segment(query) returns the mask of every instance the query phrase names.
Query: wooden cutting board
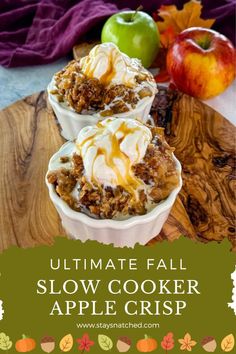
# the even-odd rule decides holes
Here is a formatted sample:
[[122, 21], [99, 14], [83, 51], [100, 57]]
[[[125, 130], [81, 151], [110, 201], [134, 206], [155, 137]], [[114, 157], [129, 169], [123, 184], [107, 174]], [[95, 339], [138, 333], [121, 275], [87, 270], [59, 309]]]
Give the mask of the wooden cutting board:
[[[182, 234], [190, 238], [206, 242], [213, 240], [221, 241], [225, 238], [229, 239], [236, 251], [236, 241], [234, 225], [234, 214], [235, 210], [234, 197], [235, 180], [234, 149], [235, 127], [222, 116], [193, 98], [184, 95], [174, 103], [172, 119], [167, 138], [170, 144], [176, 148], [175, 152], [183, 167], [183, 174], [184, 186], [161, 233], [151, 243], [164, 239], [174, 240]], [[0, 161], [1, 165], [0, 188], [0, 251], [14, 245], [21, 247], [30, 247], [41, 244], [52, 244], [56, 235], [65, 235], [57, 213], [49, 198], [47, 189], [44, 181], [49, 159], [65, 141], [60, 134], [60, 128], [46, 98], [46, 93], [40, 92], [15, 103], [0, 112]]]

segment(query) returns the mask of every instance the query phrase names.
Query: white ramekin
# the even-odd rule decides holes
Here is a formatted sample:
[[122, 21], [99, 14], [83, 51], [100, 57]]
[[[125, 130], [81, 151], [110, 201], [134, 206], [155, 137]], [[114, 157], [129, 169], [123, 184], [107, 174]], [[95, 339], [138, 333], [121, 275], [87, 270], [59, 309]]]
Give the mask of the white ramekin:
[[[49, 102], [52, 107], [55, 114], [62, 128], [61, 135], [67, 140], [74, 141], [72, 140], [76, 139], [79, 132], [82, 128], [88, 125], [93, 125], [97, 124], [97, 122], [106, 118], [99, 115], [99, 113], [89, 115], [87, 114], [77, 114], [74, 110], [64, 103], [58, 102], [56, 95], [49, 93], [55, 88], [54, 83], [54, 78], [50, 83], [47, 88]], [[142, 99], [142, 103], [137, 108], [125, 113], [114, 114], [112, 115], [118, 118], [127, 118], [136, 119], [146, 124], [148, 117], [155, 95], [150, 97], [146, 97]]]
[[[130, 247], [134, 247], [136, 243], [144, 245], [153, 238], [159, 234], [168, 216], [178, 194], [182, 186], [181, 169], [181, 165], [174, 155], [173, 156], [177, 169], [179, 172], [179, 185], [170, 194], [167, 199], [158, 204], [153, 210], [144, 215], [130, 217], [129, 219], [120, 221], [107, 219], [103, 220], [92, 218], [83, 213], [72, 210], [56, 193], [54, 185], [49, 184], [46, 177], [46, 183], [49, 190], [50, 197], [61, 218], [62, 224], [67, 234], [74, 239], [79, 239], [83, 242], [87, 240], [94, 240], [106, 244], [112, 244], [117, 247], [122, 247], [126, 246]], [[57, 153], [53, 155], [49, 162], [48, 172], [57, 169], [62, 166], [59, 162], [60, 157], [70, 155], [74, 150], [74, 144], [70, 142], [66, 142]]]

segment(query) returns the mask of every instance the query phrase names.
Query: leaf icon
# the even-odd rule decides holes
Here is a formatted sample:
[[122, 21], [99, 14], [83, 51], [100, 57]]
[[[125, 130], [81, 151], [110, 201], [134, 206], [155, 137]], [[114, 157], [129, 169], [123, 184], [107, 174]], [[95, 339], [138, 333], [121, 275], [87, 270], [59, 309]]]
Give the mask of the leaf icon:
[[235, 340], [233, 334], [229, 334], [231, 335], [228, 335], [222, 340], [221, 345], [221, 349], [225, 352], [229, 352], [233, 350], [235, 344]]
[[69, 352], [72, 349], [73, 345], [73, 338], [71, 334], [68, 334], [62, 338], [60, 342], [59, 346], [61, 350], [61, 351], [65, 352]]
[[196, 341], [192, 340], [191, 335], [188, 333], [186, 333], [184, 337], [184, 338], [178, 340], [179, 343], [181, 344], [180, 349], [181, 350], [183, 350], [192, 351], [192, 347], [194, 347], [197, 343]]
[[109, 336], [103, 335], [98, 335], [98, 340], [99, 346], [100, 346], [102, 350], [106, 351], [111, 350], [113, 346], [113, 342], [112, 342], [111, 338], [107, 337]]
[[78, 349], [83, 352], [86, 351], [90, 351], [90, 347], [94, 345], [94, 341], [90, 340], [89, 335], [86, 333], [85, 333], [82, 338], [78, 338], [76, 341], [80, 344], [79, 345]]
[[12, 340], [11, 342], [9, 336], [8, 336], [4, 333], [0, 333], [0, 349], [3, 350], [7, 350], [5, 351], [9, 350], [12, 346]]
[[170, 332], [165, 336], [164, 335], [163, 341], [162, 339], [161, 345], [164, 350], [166, 350], [166, 352], [172, 350], [174, 347], [174, 341], [173, 334], [174, 333]]

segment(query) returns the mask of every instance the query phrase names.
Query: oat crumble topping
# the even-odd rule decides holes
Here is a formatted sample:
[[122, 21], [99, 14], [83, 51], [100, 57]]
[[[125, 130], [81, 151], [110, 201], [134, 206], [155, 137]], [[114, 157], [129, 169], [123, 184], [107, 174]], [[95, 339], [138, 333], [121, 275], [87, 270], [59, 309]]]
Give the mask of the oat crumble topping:
[[[104, 117], [119, 113], [123, 113], [135, 108], [138, 101], [146, 97], [151, 97], [153, 94], [151, 89], [147, 86], [142, 86], [138, 92], [122, 84], [117, 85], [105, 86], [97, 79], [93, 78], [89, 78], [82, 72], [78, 61], [73, 60], [68, 65], [55, 75], [55, 89], [51, 91], [51, 94], [56, 95], [59, 102], [65, 102], [78, 113], [83, 113], [90, 112], [95, 113], [99, 111], [100, 115]], [[144, 82], [146, 79], [145, 75], [136, 76], [137, 86]]]

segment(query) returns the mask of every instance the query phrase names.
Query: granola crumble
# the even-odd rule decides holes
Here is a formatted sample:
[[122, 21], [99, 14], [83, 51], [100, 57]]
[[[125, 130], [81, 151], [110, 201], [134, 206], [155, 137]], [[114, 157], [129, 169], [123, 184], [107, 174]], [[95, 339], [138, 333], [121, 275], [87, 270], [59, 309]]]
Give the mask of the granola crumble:
[[[153, 95], [152, 90], [147, 86], [142, 86], [138, 92], [122, 84], [112, 85], [107, 87], [97, 79], [93, 78], [89, 78], [81, 72], [79, 61], [72, 60], [68, 65], [55, 75], [55, 89], [51, 91], [51, 94], [56, 95], [59, 102], [65, 102], [78, 113], [91, 112], [100, 112], [101, 116], [107, 116], [119, 113], [123, 113], [135, 108], [138, 101], [146, 97]], [[137, 85], [143, 83], [147, 78], [143, 75], [137, 75], [136, 77]]]

